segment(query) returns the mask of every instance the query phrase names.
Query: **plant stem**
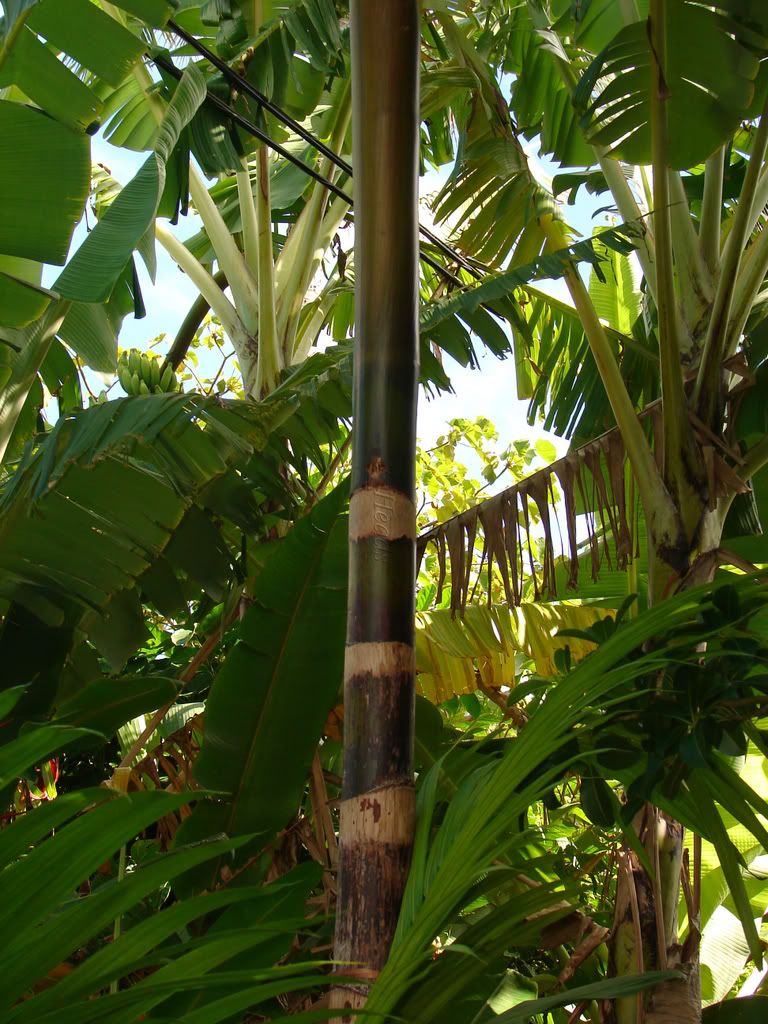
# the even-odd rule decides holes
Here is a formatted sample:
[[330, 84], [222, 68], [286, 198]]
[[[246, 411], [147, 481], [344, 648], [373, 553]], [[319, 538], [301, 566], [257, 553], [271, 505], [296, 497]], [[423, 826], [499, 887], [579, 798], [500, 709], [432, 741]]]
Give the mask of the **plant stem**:
[[265, 145], [260, 143], [256, 151], [256, 185], [255, 224], [257, 232], [258, 334], [259, 340], [254, 398], [261, 399], [275, 388], [284, 365], [282, 349], [277, 330], [275, 302], [274, 269], [268, 151]]
[[650, 295], [656, 302], [657, 290], [657, 282], [655, 244], [654, 238], [618, 162], [605, 155], [599, 147], [594, 147], [602, 170], [620, 215], [625, 222], [636, 226], [640, 232], [640, 239], [636, 254], [645, 278]]
[[724, 355], [728, 323], [735, 285], [751, 221], [753, 204], [768, 140], [768, 101], [762, 112], [753, 144], [752, 152], [731, 228], [723, 252], [721, 269], [711, 313], [709, 330], [706, 337], [692, 399], [692, 406], [699, 417], [710, 429], [718, 431], [721, 426], [719, 412], [721, 385], [721, 365]]
[[[573, 264], [565, 268], [564, 278], [593, 355], [625, 446], [647, 517], [655, 519], [663, 535], [670, 538], [677, 533], [676, 517], [672, 503], [661, 478], [656, 462], [630, 398], [609, 340], [578, 270]], [[566, 243], [564, 226], [549, 214], [541, 216], [542, 227], [548, 240], [549, 248], [556, 251], [565, 247]]]
[[332, 458], [326, 470], [314, 491], [306, 501], [304, 515], [320, 500], [339, 469], [343, 464], [352, 442], [352, 432], [350, 431]]
[[[350, 206], [339, 197], [334, 198], [328, 210], [328, 194], [319, 184], [315, 184], [312, 192], [278, 259], [276, 278], [277, 284], [278, 330], [282, 339], [285, 362], [296, 363], [295, 336], [302, 307], [308, 289], [321, 263], [330, 240]], [[336, 120], [330, 140], [330, 147], [338, 153], [342, 150], [351, 115], [351, 90], [348, 83], [338, 105]], [[335, 181], [333, 163], [327, 157], [320, 167], [321, 175]]]
[[636, 0], [619, 0], [619, 4], [621, 9], [623, 19], [625, 24], [629, 24], [637, 20], [638, 20], [638, 13], [636, 4]]
[[761, 175], [756, 186], [748, 228], [747, 237], [751, 236], [768, 202], [768, 171], [764, 171]]
[[[332, 203], [320, 226], [315, 238], [314, 255], [305, 273], [300, 286], [302, 295], [306, 296], [307, 289], [314, 278], [322, 262], [325, 253], [349, 210], [349, 206], [344, 200], [336, 198]], [[298, 304], [286, 327], [285, 342], [292, 354], [290, 358], [291, 363], [296, 364], [308, 355], [310, 349], [317, 337], [306, 326], [302, 329], [300, 342], [296, 337], [301, 309], [301, 304]]]
[[750, 478], [768, 464], [768, 436], [766, 436], [748, 451], [745, 456], [743, 465], [736, 468], [736, 473], [740, 478], [745, 480]]
[[[593, 145], [592, 147], [622, 219], [627, 223], [636, 226], [641, 234], [636, 253], [646, 280], [648, 291], [656, 302], [656, 262], [654, 238], [631, 190], [620, 164], [608, 156], [604, 147]], [[574, 68], [559, 57], [556, 62], [562, 80], [571, 96], [573, 96], [577, 80]]]
[[691, 218], [687, 199], [680, 174], [674, 170], [667, 170], [670, 207], [670, 218], [672, 241], [679, 290], [683, 324], [686, 329], [686, 337], [678, 340], [686, 345], [686, 357], [690, 355], [693, 346], [705, 327], [713, 293], [712, 278], [703, 256], [698, 236]]
[[[181, 325], [178, 330], [173, 342], [166, 357], [165, 362], [170, 364], [175, 371], [184, 359], [194, 337], [211, 308], [210, 302], [201, 293], [192, 304]], [[220, 269], [213, 276], [213, 281], [222, 291], [226, 286], [226, 277]]]
[[156, 222], [155, 229], [156, 238], [178, 266], [190, 279], [219, 319], [224, 330], [229, 336], [238, 352], [238, 359], [242, 358], [240, 350], [245, 347], [247, 334], [236, 309], [226, 296], [213, 277], [198, 261], [180, 240], [161, 223]]
[[227, 278], [238, 314], [248, 334], [255, 335], [258, 324], [257, 306], [258, 302], [256, 283], [245, 261], [206, 186], [194, 167], [190, 166], [189, 186], [192, 199], [196, 209], [201, 218], [210, 242], [220, 266]]
[[[691, 440], [682, 370], [675, 297], [667, 145], [667, 116], [666, 111], [667, 89], [663, 71], [666, 51], [663, 3], [659, 0], [651, 0], [650, 13], [652, 62], [651, 123], [654, 210], [653, 214], [657, 264], [657, 298], [661, 385], [664, 427], [664, 481], [679, 501], [689, 505], [690, 490], [689, 468]], [[700, 513], [700, 501], [691, 503], [691, 521], [688, 525], [690, 535], [697, 524]]]
[[295, 340], [291, 364], [296, 365], [304, 361], [307, 357], [325, 321], [337, 298], [337, 293], [328, 287], [317, 301], [317, 307], [310, 317], [303, 323], [300, 331], [297, 335]]
[[26, 22], [32, 12], [32, 7], [28, 7], [17, 15], [16, 19], [10, 29], [4, 37], [2, 47], [0, 47], [0, 71], [10, 57], [17, 40], [24, 30]]
[[257, 217], [248, 163], [244, 160], [244, 167], [236, 172], [236, 179], [242, 226], [244, 254], [246, 263], [252, 274], [258, 278], [258, 253], [259, 249]]
[[565, 271], [565, 280], [583, 327], [605, 388], [636, 479], [639, 493], [648, 517], [657, 520], [662, 533], [667, 535], [675, 522], [671, 500], [664, 486], [651, 450], [630, 399], [609, 341], [578, 271], [572, 266]]
[[712, 275], [716, 275], [720, 259], [720, 240], [723, 192], [725, 150], [721, 147], [707, 159], [705, 168], [704, 187], [699, 234], [701, 248], [704, 259]]
[[763, 286], [768, 268], [768, 230], [763, 230], [747, 250], [743, 257], [733, 295], [731, 310], [725, 335], [724, 354], [725, 358], [735, 352], [755, 302]]

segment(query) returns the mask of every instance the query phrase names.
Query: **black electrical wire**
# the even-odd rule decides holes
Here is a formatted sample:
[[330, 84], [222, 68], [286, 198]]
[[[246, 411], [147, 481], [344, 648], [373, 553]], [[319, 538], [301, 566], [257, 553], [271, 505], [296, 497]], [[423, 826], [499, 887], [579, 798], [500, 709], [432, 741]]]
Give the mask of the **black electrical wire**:
[[183, 40], [220, 71], [241, 92], [247, 95], [308, 143], [348, 175], [352, 177], [352, 166], [332, 150], [258, 90], [247, 80], [192, 35], [172, 20], [168, 20], [167, 26], [173, 33]]
[[[217, 96], [209, 91], [206, 101], [213, 105], [216, 109], [253, 136], [257, 138], [285, 159], [296, 166], [331, 192], [351, 205], [352, 197], [342, 189], [276, 142], [267, 134], [247, 118], [232, 108]], [[156, 55], [151, 58], [157, 66], [179, 81], [184, 73], [177, 68], [174, 64], [161, 55]]]
[[[352, 197], [337, 185], [325, 177], [275, 141], [265, 132], [214, 94], [207, 92], [207, 99], [216, 109], [237, 124], [244, 130], [259, 140], [334, 194], [352, 206], [353, 202]], [[463, 287], [463, 282], [450, 271], [427, 254], [422, 252], [420, 256], [423, 262], [456, 285]], [[156, 55], [151, 58], [155, 64], [177, 80], [181, 79], [183, 73], [170, 61], [161, 55]]]
[[[281, 108], [266, 97], [247, 80], [196, 38], [171, 19], [167, 24], [169, 29], [221, 72], [224, 77], [240, 92], [248, 96], [270, 113], [285, 126], [305, 141], [342, 171], [352, 178], [353, 170], [351, 165]], [[473, 265], [430, 230], [420, 224], [419, 231], [425, 238], [448, 258], [455, 261], [477, 279], [481, 279], [483, 275]], [[422, 258], [441, 273], [445, 269], [434, 263], [425, 256]], [[450, 275], [454, 283], [459, 280]], [[315, 180], [322, 180], [314, 174]]]

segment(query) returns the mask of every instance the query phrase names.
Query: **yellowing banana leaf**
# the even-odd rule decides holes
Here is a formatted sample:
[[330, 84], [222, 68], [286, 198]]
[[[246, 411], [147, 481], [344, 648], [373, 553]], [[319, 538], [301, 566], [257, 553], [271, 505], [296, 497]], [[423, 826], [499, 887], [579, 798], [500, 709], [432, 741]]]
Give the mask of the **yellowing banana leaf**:
[[586, 629], [606, 614], [605, 609], [568, 602], [547, 604], [526, 603], [514, 610], [517, 620], [517, 635], [520, 648], [534, 661], [536, 672], [543, 676], [553, 675], [556, 670], [554, 659], [556, 650], [569, 646], [573, 662], [580, 660], [594, 649], [594, 645], [587, 641], [571, 637], [558, 639], [557, 632], [566, 629]]
[[496, 690], [514, 685], [516, 673], [516, 656], [520, 654], [533, 661], [536, 673], [547, 676], [556, 672], [554, 657], [557, 650], [569, 646], [573, 660], [579, 660], [594, 648], [588, 641], [571, 637], [558, 639], [557, 634], [562, 629], [586, 629], [600, 617], [604, 610], [568, 602], [550, 604], [525, 603], [513, 609], [506, 606], [467, 606], [463, 619], [452, 616], [449, 609], [422, 612], [417, 615], [416, 660], [419, 693], [438, 705], [452, 698], [482, 689]]

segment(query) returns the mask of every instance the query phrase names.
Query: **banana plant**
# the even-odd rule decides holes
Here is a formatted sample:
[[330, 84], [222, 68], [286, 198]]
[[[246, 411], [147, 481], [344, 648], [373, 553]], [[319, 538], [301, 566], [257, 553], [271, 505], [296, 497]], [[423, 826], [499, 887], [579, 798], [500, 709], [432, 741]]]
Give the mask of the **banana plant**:
[[[442, 382], [436, 348], [471, 362], [475, 338], [504, 355], [512, 334], [519, 393], [559, 431], [584, 443], [617, 424], [632, 474], [605, 463], [603, 487], [618, 506], [619, 479], [639, 496], [647, 544], [651, 638], [665, 626], [663, 598], [704, 578], [734, 555], [722, 551], [725, 532], [737, 537], [741, 556], [763, 561], [760, 537], [743, 538], [733, 520], [751, 502], [752, 519], [763, 495], [768, 446], [759, 386], [765, 375], [766, 177], [766, 15], [760, 2], [681, 3], [480, 0], [425, 8], [422, 23], [422, 157], [439, 166], [456, 156], [456, 167], [434, 207], [459, 251], [447, 276], [433, 268], [421, 275], [423, 364]], [[114, 369], [119, 318], [137, 299], [132, 263], [135, 250], [152, 266], [154, 235], [201, 291], [178, 341], [180, 351], [208, 308], [219, 318], [238, 355], [249, 395], [281, 400], [280, 376], [293, 366], [309, 391], [316, 362], [301, 363], [328, 322], [345, 338], [350, 332], [348, 265], [327, 255], [349, 205], [318, 182], [289, 181], [285, 166], [236, 131], [212, 100], [223, 93], [234, 113], [277, 136], [277, 126], [197, 58], [181, 82], [151, 76], [139, 59], [146, 49], [167, 70], [167, 38], [150, 31], [167, 24], [168, 7], [155, 1], [6, 4], [0, 75], [5, 146], [35, 140], [19, 183], [0, 176], [4, 195], [23, 197], [2, 203], [5, 219], [21, 208], [31, 236], [19, 249], [19, 230], [0, 233], [0, 249], [16, 262], [0, 268], [14, 321], [3, 330], [2, 443], [16, 456], [43, 386], [74, 390], [68, 347], [97, 369]], [[176, 14], [181, 26], [273, 98], [281, 96], [280, 75], [293, 113], [344, 153], [349, 103], [343, 33], [333, 4], [216, 4], [217, 29], [204, 23], [215, 5], [181, 4]], [[59, 466], [56, 443], [69, 438], [70, 421], [21, 463], [11, 509], [21, 527], [8, 593], [18, 584], [28, 610], [48, 617], [52, 628], [70, 629], [64, 590], [108, 579], [83, 580], [51, 521], [45, 524], [46, 559], [35, 561], [28, 510], [75, 502], [66, 487], [84, 473], [105, 475], [118, 461], [127, 481], [141, 440], [132, 430], [79, 465]], [[695, 947], [677, 964], [676, 922], [683, 846], [678, 820], [716, 840], [721, 834], [717, 807], [735, 799], [710, 772], [709, 758], [685, 803], [656, 791], [648, 851], [628, 833], [630, 870], [620, 876], [618, 906], [631, 911], [633, 892], [645, 901], [644, 968], [673, 967], [695, 980]], [[425, 966], [436, 931], [456, 909], [438, 905], [456, 871], [478, 833], [489, 839], [466, 893], [500, 853], [472, 790], [464, 802], [474, 813], [444, 873], [440, 867], [452, 828], [445, 829], [428, 872], [418, 873], [429, 836], [417, 848], [415, 905], [426, 904], [418, 941], [406, 942], [411, 906], [368, 1008], [410, 1016], [446, 1012], [445, 960], [429, 997], [414, 992], [408, 971]], [[137, 178], [101, 209], [97, 225], [48, 292], [23, 260], [61, 262], [88, 193], [87, 130], [102, 115], [113, 141], [150, 153]], [[672, 977], [639, 1005], [635, 932], [621, 912], [615, 927], [616, 988], [584, 999], [623, 997], [604, 1011], [606, 1020], [699, 1019], [695, 987]], [[148, 530], [125, 546], [123, 532], [98, 526], [103, 510], [97, 503], [77, 510], [107, 572], [117, 571], [102, 538], [112, 537], [126, 563], [120, 580], [132, 584], [169, 540]], [[151, 394], [135, 400], [178, 415], [211, 473], [194, 474], [194, 497], [218, 472], [213, 443], [226, 463], [233, 437], [200, 424], [206, 408], [180, 396]], [[556, 195], [584, 187], [605, 192], [621, 223], [594, 239], [575, 240]], [[35, 211], [25, 202], [45, 147], [61, 152], [61, 180]], [[185, 208], [187, 185], [204, 230], [184, 244], [158, 220]], [[531, 170], [519, 133], [563, 164], [564, 174], [550, 182]], [[300, 479], [301, 445], [313, 428], [297, 422], [275, 440]], [[165, 369], [129, 359], [130, 388], [160, 388]], [[723, 862], [756, 957], [735, 857], [722, 842]], [[635, 413], [661, 395], [663, 411], [653, 444]], [[75, 604], [91, 603], [94, 637], [109, 593], [86, 591]], [[563, 278], [571, 300], [554, 299], [536, 285], [545, 275]], [[523, 766], [508, 769], [486, 811], [501, 805]], [[671, 886], [655, 887], [652, 861], [669, 857]], [[264, 483], [275, 462], [249, 461], [249, 482]], [[155, 494], [156, 465], [140, 465], [141, 494]], [[347, 184], [321, 154], [312, 166], [332, 183]], [[224, 175], [211, 189], [189, 163], [189, 147], [206, 173]], [[634, 288], [625, 258], [632, 249], [642, 272], [642, 287]], [[4, 630], [30, 636], [22, 615], [6, 620]], [[51, 465], [60, 467], [62, 488], [46, 490]], [[577, 509], [603, 513], [609, 502], [567, 511], [574, 534]], [[101, 53], [87, 18], [109, 39]], [[576, 265], [588, 261], [594, 278], [588, 287]], [[231, 510], [230, 492], [207, 490]], [[552, 904], [531, 900], [529, 917]], [[540, 1004], [519, 1010], [525, 1017], [548, 1008]], [[100, 418], [78, 418], [78, 433]], [[182, 472], [166, 458], [161, 473]], [[63, 573], [43, 580], [46, 564]], [[555, 719], [565, 703], [550, 700]], [[38, 689], [57, 682], [40, 676]]]
[[[245, 133], [235, 134], [231, 125], [204, 108], [192, 126], [192, 148], [206, 170], [220, 179], [210, 191], [189, 153], [189, 143], [178, 152], [194, 209], [202, 223], [202, 232], [184, 244], [159, 219], [154, 225], [155, 238], [199, 290], [201, 315], [185, 321], [172, 358], [179, 361], [207, 311], [213, 311], [235, 351], [247, 396], [262, 398], [276, 387], [283, 370], [306, 359], [329, 313], [326, 307], [337, 283], [331, 278], [314, 301], [325, 311], [319, 318], [301, 318], [301, 312], [331, 244], [350, 208], [347, 200], [331, 194], [323, 184], [300, 175], [289, 184], [288, 194], [280, 186], [280, 173], [285, 164], [273, 159], [267, 146]], [[293, 85], [293, 96], [303, 103], [301, 116], [312, 113], [319, 98], [316, 83], [321, 71], [292, 56], [286, 57], [293, 43], [284, 40], [276, 50], [273, 37], [286, 33], [286, 23], [297, 29], [290, 17], [265, 18], [258, 3], [247, 26], [251, 47], [243, 43], [248, 68], [258, 69], [265, 59], [281, 63], [271, 74], [284, 83], [303, 80], [307, 98], [301, 99], [301, 86]], [[130, 100], [121, 97], [110, 126], [110, 137], [119, 140], [123, 123], [141, 113], [140, 124], [162, 119], [164, 103], [146, 67], [137, 65]], [[335, 154], [345, 152], [350, 115], [349, 80], [342, 77], [326, 92], [319, 134]], [[275, 252], [275, 222], [284, 208], [291, 207], [290, 223]], [[327, 157], [320, 158], [316, 174], [334, 183], [341, 173]], [[242, 97], [238, 104], [255, 122], [263, 119], [259, 106]], [[215, 88], [215, 68], [204, 60], [194, 65]], [[125, 144], [142, 147], [147, 133], [136, 138], [136, 124]], [[336, 47], [340, 52], [341, 40], [337, 32]]]
[[[766, 273], [763, 221], [766, 139], [764, 58], [768, 45], [768, 24], [759, 5], [725, 4], [711, 10], [694, 3], [551, 4], [532, 0], [527, 4], [481, 3], [455, 16], [437, 8], [431, 18], [435, 36], [483, 85], [465, 130], [464, 158], [437, 203], [438, 216], [470, 211], [456, 231], [456, 242], [492, 263], [543, 248], [563, 252], [569, 240], [565, 217], [531, 176], [512, 129], [512, 122], [530, 137], [541, 134], [541, 149], [567, 166], [585, 165], [586, 171], [564, 173], [559, 185], [595, 187], [606, 193], [624, 224], [636, 228], [634, 247], [643, 276], [642, 326], [631, 330], [617, 305], [612, 313], [567, 260], [561, 273], [573, 303], [570, 311], [544, 300], [530, 317], [508, 317], [515, 333], [516, 359], [535, 405], [584, 438], [617, 424], [644, 514], [649, 546], [649, 600], [654, 603], [715, 569], [720, 560], [721, 537], [734, 500], [768, 461], [768, 444], [753, 415], [724, 412], [744, 380], [759, 376], [763, 356], [751, 338], [764, 316], [761, 294]], [[649, 897], [649, 933], [643, 936], [646, 967], [670, 962], [676, 939], [674, 924], [679, 887]], [[662, 1015], [669, 991], [643, 1006], [629, 999], [607, 1012], [623, 1022]], [[661, 422], [655, 454], [637, 415], [638, 401], [656, 397], [661, 394]], [[607, 398], [611, 418], [573, 417], [571, 363], [592, 413]], [[697, 992], [681, 983], [674, 1002], [679, 1019], [698, 1019]], [[489, 294], [484, 282], [451, 299], [450, 311], [475, 309]], [[515, 73], [509, 109], [499, 94], [498, 74]], [[633, 945], [625, 922], [617, 917], [614, 947]], [[651, 369], [640, 388], [631, 357], [640, 354]], [[507, 271], [507, 280], [527, 303], [524, 284]], [[594, 390], [577, 368], [580, 362], [603, 389]], [[703, 40], [695, 59], [683, 40]], [[682, 830], [671, 843], [679, 864]], [[487, 125], [494, 138], [482, 138], [481, 111]], [[515, 213], [527, 194], [527, 219]], [[669, 922], [663, 943], [655, 923]]]

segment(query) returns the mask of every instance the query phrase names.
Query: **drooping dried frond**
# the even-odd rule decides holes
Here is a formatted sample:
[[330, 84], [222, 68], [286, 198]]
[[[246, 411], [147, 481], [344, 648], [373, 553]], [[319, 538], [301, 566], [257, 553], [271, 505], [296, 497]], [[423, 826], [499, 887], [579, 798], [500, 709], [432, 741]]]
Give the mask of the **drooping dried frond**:
[[[629, 506], [625, 450], [618, 430], [612, 430], [492, 497], [450, 519], [427, 530], [419, 538], [418, 552], [421, 559], [429, 543], [436, 546], [438, 566], [438, 604], [450, 570], [451, 612], [464, 611], [473, 581], [485, 566], [491, 576], [495, 565], [500, 577], [506, 602], [511, 605], [520, 605], [529, 590], [532, 600], [557, 597], [556, 559], [562, 555], [567, 560], [567, 588], [578, 584], [580, 553], [589, 552], [592, 578], [596, 580], [603, 565], [624, 570], [632, 556], [634, 532]], [[577, 532], [577, 517], [582, 512], [586, 535], [582, 541]], [[475, 562], [476, 547], [481, 546], [480, 563]]]
[[[488, 572], [488, 596], [493, 601], [491, 579], [500, 579], [504, 599], [511, 606], [527, 601], [551, 600], [578, 586], [585, 560], [594, 582], [606, 571], [625, 570], [638, 549], [634, 480], [619, 430], [614, 428], [501, 492], [424, 531], [418, 538], [417, 550], [419, 566], [430, 543], [436, 548], [438, 576], [435, 600], [439, 605], [446, 582], [451, 586], [450, 611], [463, 613], [483, 570]], [[750, 487], [735, 473], [731, 463], [744, 463], [737, 448], [714, 436], [691, 411], [689, 421], [706, 470], [708, 502], [711, 509], [724, 494], [750, 492]], [[657, 400], [637, 415], [647, 421], [656, 453], [663, 452], [661, 404]], [[755, 382], [740, 361], [731, 360], [728, 366], [738, 379], [731, 392], [731, 402], [738, 402], [740, 394]]]

